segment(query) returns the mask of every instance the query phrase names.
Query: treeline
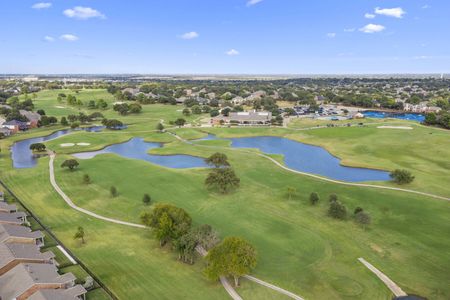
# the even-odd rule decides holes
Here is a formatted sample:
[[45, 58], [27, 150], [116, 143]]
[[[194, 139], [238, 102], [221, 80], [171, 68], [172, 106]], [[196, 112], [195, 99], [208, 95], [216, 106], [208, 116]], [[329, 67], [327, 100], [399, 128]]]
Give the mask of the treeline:
[[438, 126], [443, 128], [450, 129], [450, 112], [448, 111], [442, 111], [438, 113], [427, 113], [425, 117], [424, 124]]

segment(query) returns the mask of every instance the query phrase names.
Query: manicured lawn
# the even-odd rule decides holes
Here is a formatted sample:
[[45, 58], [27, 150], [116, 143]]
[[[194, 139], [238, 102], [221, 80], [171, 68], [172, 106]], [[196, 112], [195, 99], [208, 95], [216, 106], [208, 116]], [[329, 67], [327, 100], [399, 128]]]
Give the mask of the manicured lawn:
[[[346, 187], [320, 182], [281, 170], [262, 158], [240, 152], [225, 150], [242, 181], [242, 187], [236, 192], [226, 196], [206, 191], [203, 182], [206, 175], [206, 170], [174, 170], [166, 169], [144, 162], [124, 159], [114, 155], [103, 155], [91, 160], [84, 160], [79, 171], [71, 172], [56, 168], [59, 185], [81, 206], [107, 216], [138, 222], [140, 212], [147, 208], [141, 202], [143, 193], [149, 193], [156, 202], [169, 202], [188, 210], [197, 224], [206, 223], [213, 225], [223, 236], [232, 235], [244, 236], [258, 248], [260, 259], [255, 275], [309, 298], [368, 298], [372, 299], [389, 298], [389, 291], [355, 259], [363, 256], [384, 271], [407, 291], [428, 296], [441, 297], [449, 292], [443, 280], [446, 275], [444, 265], [449, 261], [445, 251], [450, 242], [441, 239], [448, 230], [449, 209], [446, 202], [396, 192], [378, 191]], [[351, 221], [341, 222], [326, 218], [327, 196], [332, 193], [337, 193], [351, 213], [356, 206], [361, 206], [372, 215], [373, 224], [368, 230], [362, 230]], [[177, 142], [157, 151], [163, 153], [185, 153], [202, 156], [208, 155], [214, 150], [190, 146]], [[311, 191], [318, 191], [321, 197], [321, 204], [317, 207], [311, 207], [306, 199]], [[299, 195], [288, 202], [286, 195], [286, 186], [295, 186]], [[86, 172], [94, 181], [88, 186], [81, 184], [81, 177]], [[116, 198], [109, 197], [109, 188], [116, 185], [120, 195]], [[252, 289], [244, 283], [243, 292]], [[59, 156], [56, 164], [60, 163], [65, 157]]]
[[[153, 131], [160, 119], [173, 120], [181, 116], [180, 106], [160, 105], [146, 105], [141, 115], [120, 117], [114, 111], [105, 111], [106, 115], [120, 118], [130, 126], [128, 130], [97, 133], [77, 132], [46, 143], [58, 153], [55, 170], [58, 183], [77, 205], [103, 215], [138, 223], [140, 213], [151, 208], [142, 204], [142, 195], [149, 192], [154, 202], [169, 202], [187, 210], [197, 225], [205, 223], [212, 225], [223, 237], [233, 235], [242, 236], [254, 244], [259, 254], [259, 261], [253, 275], [310, 299], [391, 299], [390, 291], [356, 259], [362, 256], [387, 274], [407, 292], [422, 295], [432, 299], [449, 299], [448, 273], [450, 241], [446, 238], [450, 230], [449, 202], [400, 192], [376, 190], [332, 184], [285, 171], [269, 161], [250, 152], [230, 150], [228, 141], [202, 141], [195, 144], [219, 147], [213, 148], [185, 144], [166, 133], [157, 133]], [[41, 129], [2, 141], [0, 157], [1, 177], [14, 191], [96, 275], [100, 277], [121, 299], [229, 299], [220, 284], [207, 281], [202, 274], [203, 262], [190, 266], [179, 263], [168, 247], [161, 250], [149, 231], [112, 224], [91, 218], [70, 209], [53, 190], [48, 181], [48, 158], [42, 158], [35, 169], [12, 170], [7, 147], [14, 141], [27, 136], [47, 134], [53, 129]], [[276, 135], [323, 146], [343, 159], [344, 164], [388, 169], [407, 168], [414, 173], [417, 181], [404, 187], [449, 196], [449, 132], [413, 125], [413, 131], [378, 129], [376, 125], [360, 128], [329, 128], [303, 131], [281, 128], [240, 128], [170, 129], [181, 137], [189, 139], [202, 138], [208, 131], [221, 137], [267, 135]], [[152, 153], [165, 154], [181, 153], [205, 157], [216, 151], [226, 152], [241, 181], [241, 187], [227, 196], [206, 189], [203, 183], [208, 170], [202, 169], [179, 170], [163, 168], [146, 162], [122, 158], [112, 154], [102, 155], [90, 160], [80, 160], [80, 169], [71, 173], [58, 167], [72, 152], [96, 150], [112, 143], [123, 142], [135, 136], [151, 141], [169, 142], [164, 148], [153, 149]], [[364, 230], [351, 221], [335, 221], [326, 216], [328, 196], [335, 192], [351, 214], [358, 205], [372, 215], [372, 225]], [[239, 291], [245, 299], [286, 299], [280, 295], [244, 280]], [[84, 246], [72, 238], [78, 225], [84, 226], [87, 241]], [[312, 207], [307, 199], [311, 192], [318, 192], [321, 198], [319, 205]], [[59, 144], [87, 142], [92, 145], [63, 148]], [[297, 188], [297, 194], [289, 201], [286, 192], [288, 186]], [[111, 186], [117, 187], [120, 196], [111, 199], [108, 191]], [[92, 185], [82, 184], [82, 174], [90, 174]], [[42, 107], [56, 105], [49, 99], [39, 103]]]

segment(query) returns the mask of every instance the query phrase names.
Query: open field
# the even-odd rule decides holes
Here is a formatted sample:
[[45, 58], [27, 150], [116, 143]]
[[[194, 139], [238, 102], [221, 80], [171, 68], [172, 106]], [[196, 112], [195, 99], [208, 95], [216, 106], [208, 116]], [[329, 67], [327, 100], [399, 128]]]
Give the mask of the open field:
[[[450, 209], [448, 202], [406, 193], [342, 186], [291, 173], [250, 152], [230, 150], [228, 141], [201, 141], [196, 144], [221, 147], [213, 148], [189, 145], [166, 133], [157, 133], [153, 130], [160, 119], [171, 120], [181, 117], [180, 106], [160, 105], [146, 105], [142, 114], [120, 117], [110, 109], [104, 115], [120, 119], [131, 126], [127, 130], [96, 133], [76, 132], [46, 143], [48, 147], [57, 152], [56, 177], [59, 185], [77, 205], [102, 215], [138, 223], [140, 213], [146, 209], [141, 200], [144, 193], [149, 193], [154, 201], [172, 203], [187, 210], [196, 224], [210, 223], [223, 236], [236, 235], [248, 239], [258, 249], [259, 261], [253, 275], [289, 290], [308, 299], [390, 299], [390, 291], [356, 259], [362, 256], [384, 272], [407, 292], [435, 299], [447, 299], [450, 294], [448, 271], [450, 242], [446, 237], [450, 231]], [[202, 260], [192, 267], [176, 262], [176, 255], [167, 249], [161, 249], [148, 231], [103, 222], [71, 210], [53, 190], [48, 179], [48, 158], [42, 158], [35, 169], [12, 170], [7, 148], [13, 141], [28, 136], [47, 134], [59, 128], [40, 129], [2, 141], [0, 157], [1, 178], [54, 232], [96, 274], [122, 299], [152, 298], [159, 299], [228, 299], [220, 284], [207, 281], [202, 274]], [[364, 127], [324, 128], [304, 131], [294, 129], [307, 127], [311, 124], [288, 128], [241, 128], [169, 129], [185, 139], [197, 139], [211, 132], [221, 137], [267, 135], [282, 136], [324, 147], [349, 165], [386, 169], [407, 168], [416, 176], [415, 182], [404, 187], [450, 197], [449, 177], [450, 133], [417, 125], [411, 122], [388, 120]], [[147, 140], [167, 143], [164, 147], [151, 150], [156, 154], [188, 154], [205, 157], [218, 150], [227, 154], [241, 181], [241, 188], [225, 196], [206, 190], [203, 183], [208, 171], [203, 169], [178, 170], [165, 168], [141, 161], [122, 158], [114, 154], [101, 155], [89, 160], [80, 160], [80, 169], [72, 173], [57, 166], [73, 152], [97, 150], [113, 143], [125, 141], [133, 137], [143, 137]], [[373, 223], [366, 231], [351, 221], [336, 221], [325, 216], [330, 193], [336, 193], [351, 213], [358, 205], [371, 214]], [[285, 299], [271, 291], [246, 280], [237, 291], [246, 299]], [[37, 107], [47, 111], [55, 106], [57, 91], [38, 93]], [[72, 238], [77, 226], [82, 224], [87, 234], [87, 244], [82, 246]], [[316, 191], [322, 198], [315, 208], [308, 203], [309, 193]], [[413, 130], [377, 129], [378, 125], [411, 126]], [[289, 201], [286, 192], [288, 185], [297, 188], [297, 194]], [[93, 181], [89, 186], [82, 184], [82, 174], [89, 174]], [[87, 142], [88, 146], [61, 147], [60, 144]], [[109, 187], [117, 186], [119, 197], [109, 197]], [[110, 101], [100, 90], [95, 95]], [[69, 107], [62, 115], [69, 113]]]

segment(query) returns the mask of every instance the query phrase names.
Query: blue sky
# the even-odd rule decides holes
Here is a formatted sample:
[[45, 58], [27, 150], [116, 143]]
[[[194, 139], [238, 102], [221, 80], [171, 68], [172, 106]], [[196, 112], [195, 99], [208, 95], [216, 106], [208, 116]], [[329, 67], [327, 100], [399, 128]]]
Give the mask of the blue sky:
[[99, 0], [46, 0], [40, 1], [19, 0], [1, 0], [0, 5], [2, 16], [0, 23], [0, 73], [137, 73], [166, 74], [170, 73], [237, 74], [317, 74], [358, 73], [450, 73], [450, 1], [446, 0], [220, 0], [144, 0], [135, 1]]

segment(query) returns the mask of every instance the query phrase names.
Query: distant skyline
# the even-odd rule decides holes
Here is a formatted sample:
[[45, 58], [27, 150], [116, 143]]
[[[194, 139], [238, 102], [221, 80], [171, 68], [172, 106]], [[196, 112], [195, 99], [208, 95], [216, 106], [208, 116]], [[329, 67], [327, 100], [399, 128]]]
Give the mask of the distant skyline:
[[345, 0], [231, 0], [223, 1], [201, 0], [96, 1], [88, 0], [29, 1], [4, 0], [0, 2], [2, 33], [0, 37], [0, 73], [61, 74], [236, 74], [368, 74], [411, 73], [450, 73], [450, 68], [450, 0]]

